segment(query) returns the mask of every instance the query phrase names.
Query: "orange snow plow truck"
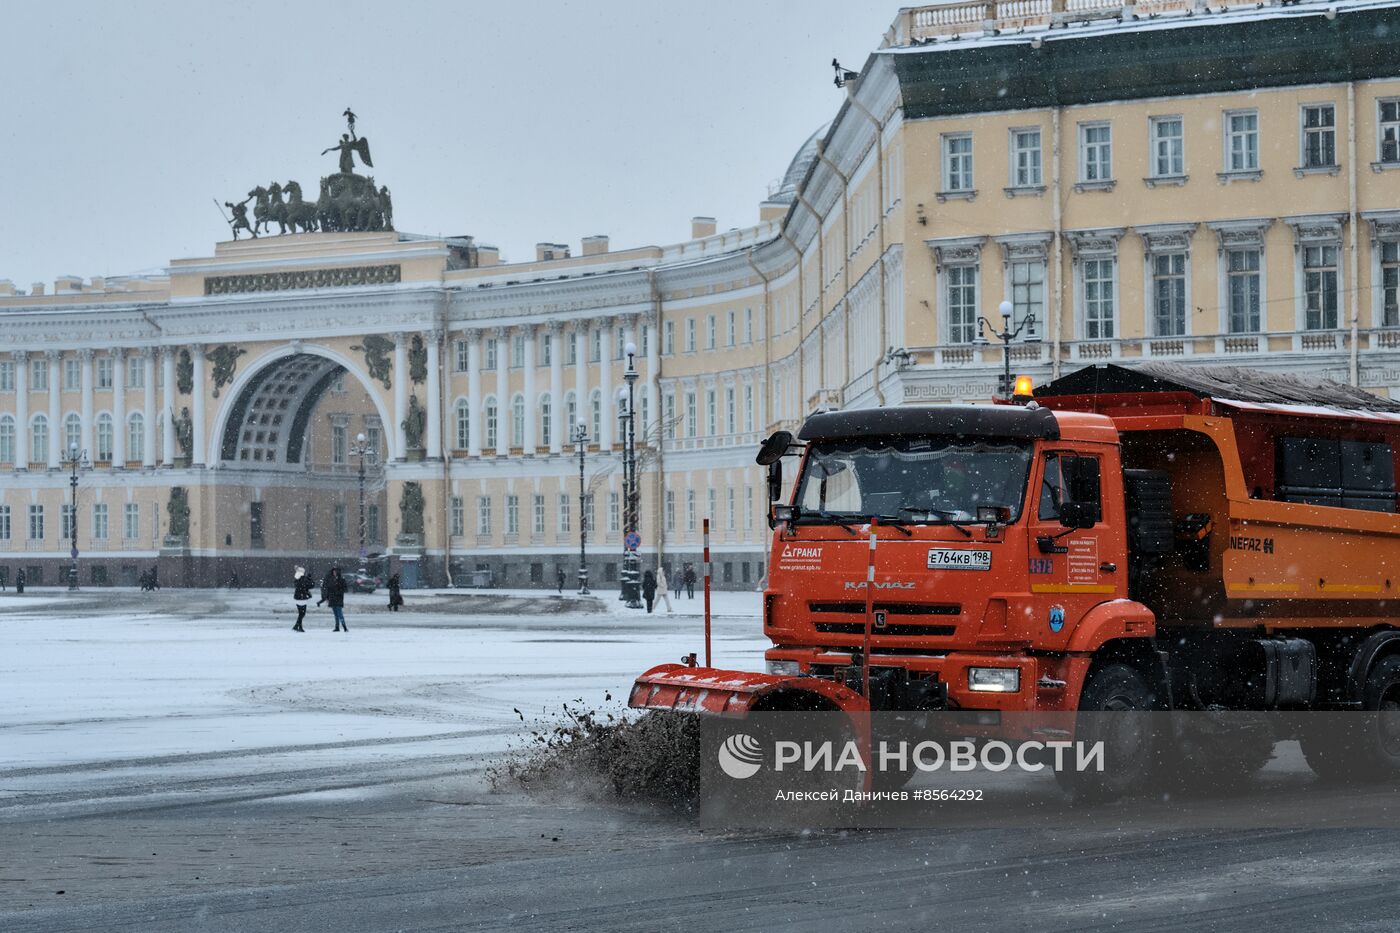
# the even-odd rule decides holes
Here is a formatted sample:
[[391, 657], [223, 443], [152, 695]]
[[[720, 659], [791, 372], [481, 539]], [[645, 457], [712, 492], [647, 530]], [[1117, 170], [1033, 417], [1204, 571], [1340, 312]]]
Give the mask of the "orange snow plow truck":
[[[1079, 370], [1008, 404], [880, 408], [813, 414], [795, 437], [780, 431], [765, 441], [757, 462], [768, 465], [770, 500], [781, 498], [783, 458], [800, 458], [788, 501], [771, 505], [772, 545], [761, 625], [770, 642], [764, 674], [668, 663], [641, 674], [630, 695], [630, 706], [725, 716], [780, 710], [1057, 712], [1095, 710], [1400, 710], [1400, 521], [1396, 500], [1400, 404], [1343, 385], [1250, 371], [1151, 363], [1131, 368], [1104, 364]], [[1400, 773], [1400, 736], [1376, 728], [1362, 757], [1389, 773]], [[1300, 737], [1313, 768], [1327, 769], [1326, 734]]]

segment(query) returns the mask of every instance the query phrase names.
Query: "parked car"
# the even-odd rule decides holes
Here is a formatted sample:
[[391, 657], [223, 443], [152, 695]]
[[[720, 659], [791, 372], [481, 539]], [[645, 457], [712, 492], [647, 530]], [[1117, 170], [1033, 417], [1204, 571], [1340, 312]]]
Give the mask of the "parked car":
[[369, 573], [365, 568], [356, 571], [350, 578], [348, 582], [349, 590], [356, 593], [372, 593], [383, 585], [382, 579]]

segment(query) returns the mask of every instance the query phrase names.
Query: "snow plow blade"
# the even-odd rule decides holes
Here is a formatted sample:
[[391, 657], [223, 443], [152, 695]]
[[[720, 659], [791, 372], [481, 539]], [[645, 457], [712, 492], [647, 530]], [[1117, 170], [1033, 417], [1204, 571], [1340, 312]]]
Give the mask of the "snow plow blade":
[[805, 709], [833, 709], [848, 712], [868, 712], [868, 705], [860, 694], [832, 681], [816, 678], [775, 675], [664, 663], [638, 676], [629, 698], [629, 707], [695, 713], [701, 715], [742, 717], [756, 708]]

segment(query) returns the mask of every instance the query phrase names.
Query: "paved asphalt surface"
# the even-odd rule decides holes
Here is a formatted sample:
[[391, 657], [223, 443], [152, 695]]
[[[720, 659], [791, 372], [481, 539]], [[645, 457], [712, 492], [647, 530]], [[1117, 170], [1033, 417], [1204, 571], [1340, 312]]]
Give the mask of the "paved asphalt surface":
[[[683, 818], [562, 793], [533, 798], [489, 791], [482, 779], [481, 735], [509, 731], [488, 723], [417, 738], [367, 740], [354, 767], [283, 764], [297, 749], [268, 749], [250, 770], [243, 754], [203, 759], [193, 772], [153, 757], [142, 788], [115, 776], [106, 790], [65, 791], [72, 767], [55, 766], [53, 794], [31, 793], [0, 808], [0, 931], [387, 931], [586, 930], [590, 931], [871, 930], [1126, 931], [1237, 930], [1266, 925], [1281, 930], [1390, 931], [1400, 929], [1400, 831], [1362, 828], [1172, 831], [1148, 828], [829, 831], [801, 833], [724, 833], [705, 830]], [[1258, 790], [1283, 810], [1307, 804], [1286, 782]], [[0, 787], [48, 776], [8, 766], [0, 730]], [[430, 624], [422, 614], [404, 624]]]

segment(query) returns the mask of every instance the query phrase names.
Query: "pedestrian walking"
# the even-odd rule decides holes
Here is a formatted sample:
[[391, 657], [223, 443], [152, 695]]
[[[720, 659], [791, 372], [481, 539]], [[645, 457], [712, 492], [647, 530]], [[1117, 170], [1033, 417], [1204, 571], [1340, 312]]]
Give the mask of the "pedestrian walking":
[[647, 613], [652, 613], [656, 594], [658, 581], [654, 573], [649, 569], [644, 572], [641, 585], [642, 593], [645, 600]]
[[675, 578], [675, 598], [679, 601], [684, 587], [684, 568], [682, 568], [677, 571]]
[[334, 632], [349, 631], [344, 616], [344, 598], [347, 586], [338, 566], [333, 566], [321, 584], [321, 598], [317, 602], [318, 607], [324, 603], [329, 605], [335, 621]]
[[562, 596], [563, 591], [566, 580], [566, 573], [562, 565], [557, 567], [556, 580], [558, 594]]
[[391, 575], [388, 581], [388, 589], [389, 593], [388, 608], [392, 611], [399, 611], [400, 607], [404, 605], [404, 600], [401, 594], [401, 583], [399, 574], [396, 573]]
[[25, 589], [26, 577], [25, 572], [22, 568], [17, 571], [15, 579], [16, 594], [23, 594]]
[[693, 565], [688, 563], [685, 565], [684, 580], [688, 598], [694, 600], [694, 589], [697, 578]]
[[307, 605], [311, 597], [315, 582], [307, 573], [304, 567], [296, 566], [294, 572], [294, 602], [297, 608], [297, 617], [292, 631], [304, 632], [303, 622], [307, 609]]
[[668, 580], [664, 565], [658, 565], [657, 574], [657, 590], [660, 597], [665, 603], [668, 614], [674, 611], [670, 596]]

